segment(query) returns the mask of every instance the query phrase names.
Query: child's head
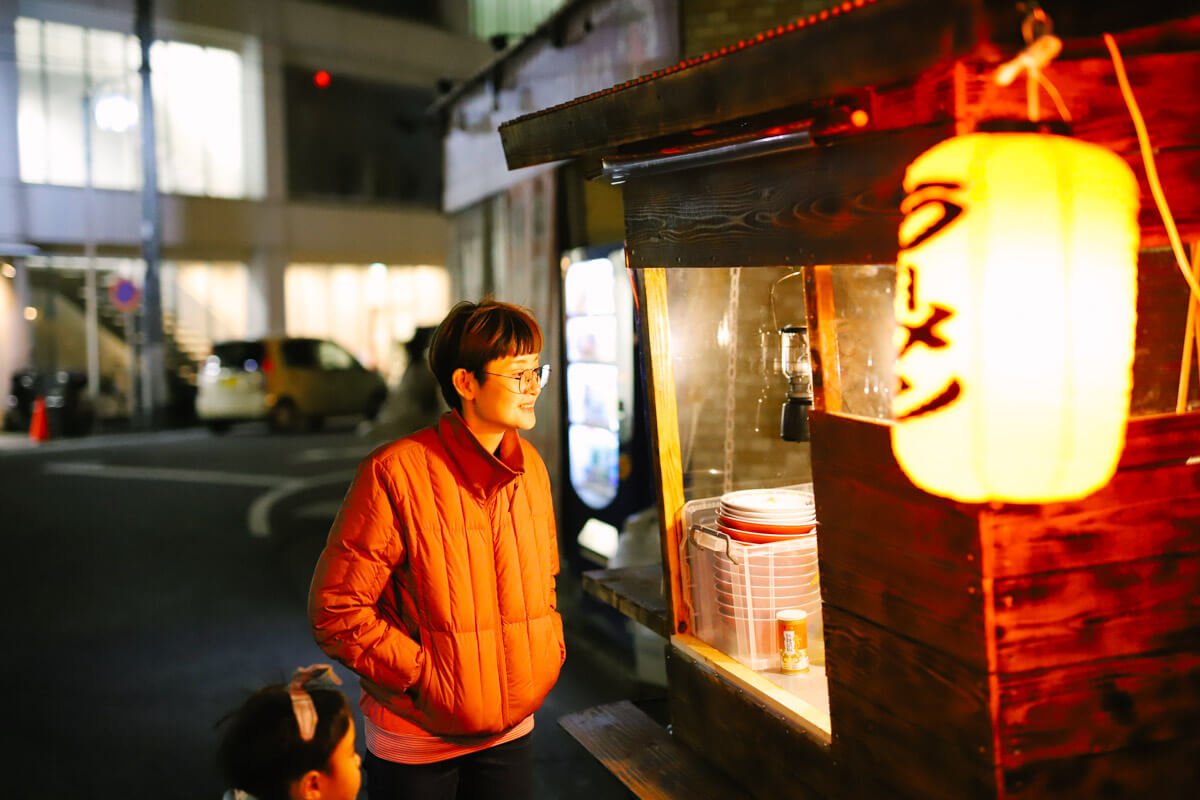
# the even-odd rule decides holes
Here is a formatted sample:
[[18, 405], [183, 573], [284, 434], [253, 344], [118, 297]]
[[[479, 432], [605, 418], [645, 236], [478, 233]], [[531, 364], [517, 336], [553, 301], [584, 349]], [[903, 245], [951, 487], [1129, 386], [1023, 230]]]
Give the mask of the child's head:
[[522, 307], [485, 297], [480, 303], [460, 302], [453, 307], [434, 332], [429, 351], [430, 368], [438, 379], [444, 397], [449, 407], [462, 412], [462, 400], [454, 384], [454, 373], [459, 369], [466, 369], [481, 384], [487, 381], [487, 364], [503, 357], [540, 353], [543, 342], [542, 331], [530, 312]]
[[267, 686], [251, 695], [243, 705], [222, 721], [226, 726], [219, 750], [220, 764], [230, 785], [249, 793], [259, 800], [352, 800], [357, 797], [361, 782], [360, 760], [355, 750], [355, 733], [349, 705], [345, 696], [332, 685], [340, 682], [327, 665], [315, 665], [296, 672], [291, 683]]

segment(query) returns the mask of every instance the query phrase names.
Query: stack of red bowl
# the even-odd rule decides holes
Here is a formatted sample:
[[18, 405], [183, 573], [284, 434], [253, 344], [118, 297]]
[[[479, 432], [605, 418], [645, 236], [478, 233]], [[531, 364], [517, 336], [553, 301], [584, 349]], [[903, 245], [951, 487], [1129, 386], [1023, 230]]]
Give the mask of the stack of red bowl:
[[811, 494], [800, 490], [766, 489], [731, 492], [722, 496], [717, 517], [717, 528], [734, 540], [749, 544], [762, 544], [788, 540], [812, 534], [816, 526], [815, 505]]

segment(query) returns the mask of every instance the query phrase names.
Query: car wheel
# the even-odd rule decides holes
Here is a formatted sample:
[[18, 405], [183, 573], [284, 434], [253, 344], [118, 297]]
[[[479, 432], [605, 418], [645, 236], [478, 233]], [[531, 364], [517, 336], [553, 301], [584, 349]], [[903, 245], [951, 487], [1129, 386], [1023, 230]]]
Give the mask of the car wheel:
[[213, 420], [206, 423], [209, 430], [216, 435], [221, 435], [226, 433], [231, 429], [232, 423], [226, 420]]
[[271, 409], [268, 422], [271, 429], [277, 432], [293, 432], [297, 429], [300, 417], [294, 401], [285, 398], [278, 401]]
[[367, 403], [364, 413], [365, 420], [374, 420], [379, 414], [386, 400], [387, 393], [383, 391], [379, 391], [372, 394]]

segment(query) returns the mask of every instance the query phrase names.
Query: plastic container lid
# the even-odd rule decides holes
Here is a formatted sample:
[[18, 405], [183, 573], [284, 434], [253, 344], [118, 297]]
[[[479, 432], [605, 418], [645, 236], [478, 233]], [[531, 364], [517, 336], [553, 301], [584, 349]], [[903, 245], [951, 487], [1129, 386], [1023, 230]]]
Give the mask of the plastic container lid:
[[776, 614], [777, 621], [790, 622], [802, 621], [807, 618], [808, 614], [805, 610], [796, 608], [780, 609]]

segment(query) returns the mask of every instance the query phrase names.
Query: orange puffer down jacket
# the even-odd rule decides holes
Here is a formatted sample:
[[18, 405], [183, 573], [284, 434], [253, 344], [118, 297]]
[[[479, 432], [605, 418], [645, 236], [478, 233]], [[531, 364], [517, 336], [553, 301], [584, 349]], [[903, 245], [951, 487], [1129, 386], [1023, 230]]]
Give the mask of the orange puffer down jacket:
[[556, 610], [555, 579], [559, 565], [550, 482], [544, 463], [533, 447], [509, 430], [494, 456], [480, 445], [456, 411], [443, 415], [438, 425], [379, 448], [363, 461], [335, 521], [314, 575], [309, 598], [309, 614], [314, 637], [324, 651], [360, 675], [364, 691], [391, 712], [436, 735], [496, 734], [518, 724], [537, 709], [556, 681], [565, 655], [561, 618]]

